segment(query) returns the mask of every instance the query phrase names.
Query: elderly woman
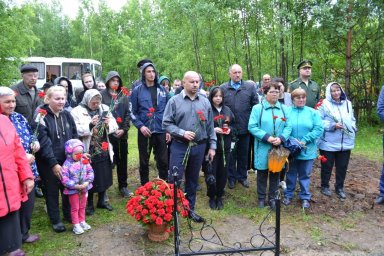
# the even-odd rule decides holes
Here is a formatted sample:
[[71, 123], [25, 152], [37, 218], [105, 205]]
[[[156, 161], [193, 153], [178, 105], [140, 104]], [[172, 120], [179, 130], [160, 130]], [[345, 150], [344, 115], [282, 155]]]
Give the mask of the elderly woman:
[[336, 177], [335, 190], [338, 197], [342, 200], [346, 199], [346, 195], [344, 191], [344, 183], [350, 157], [351, 151], [354, 147], [356, 123], [353, 113], [352, 103], [347, 99], [346, 95], [340, 85], [335, 82], [330, 82], [326, 88], [326, 97], [319, 108], [320, 115], [323, 121], [324, 132], [322, 137], [318, 142], [318, 146], [320, 150], [320, 154], [324, 156], [327, 160], [321, 162], [321, 193], [330, 197], [332, 193], [329, 188], [329, 182], [334, 164], [336, 168]]
[[0, 255], [6, 254], [13, 256], [26, 254], [21, 250], [22, 238], [22, 234], [20, 224], [19, 210], [22, 202], [24, 202], [28, 199], [28, 195], [32, 190], [34, 185], [33, 176], [26, 154], [14, 127], [7, 116], [0, 114], [0, 173], [1, 177], [0, 182]]
[[267, 183], [269, 178], [269, 191], [268, 195], [270, 208], [275, 209], [275, 198], [278, 187], [279, 179], [279, 173], [273, 173], [268, 171], [268, 152], [272, 147], [281, 145], [291, 134], [291, 128], [290, 123], [286, 122], [289, 113], [288, 108], [278, 101], [278, 97], [280, 90], [279, 84], [273, 82], [264, 87], [265, 98], [261, 103], [253, 107], [248, 126], [248, 129], [255, 138], [254, 151], [254, 163], [257, 170], [257, 182], [258, 206], [262, 209], [265, 205]]
[[71, 113], [76, 123], [78, 133], [85, 147], [85, 152], [88, 152], [91, 156], [91, 165], [94, 171], [94, 178], [93, 187], [88, 193], [88, 201], [86, 211], [87, 215], [94, 215], [94, 209], [93, 196], [94, 192], [98, 192], [98, 200], [97, 207], [111, 211], [114, 209], [108, 203], [104, 201], [105, 192], [112, 184], [112, 171], [113, 153], [112, 146], [109, 142], [108, 134], [111, 134], [116, 132], [118, 128], [116, 121], [113, 117], [107, 105], [102, 104], [102, 97], [99, 91], [95, 89], [89, 89], [84, 94], [83, 100], [81, 102], [77, 107], [73, 109]]
[[[30, 164], [35, 180], [39, 178], [35, 161], [34, 156], [31, 154], [38, 151], [40, 147], [39, 143], [33, 135], [30, 125], [25, 117], [18, 113], [14, 112], [16, 105], [15, 92], [8, 87], [0, 87], [0, 106], [2, 110], [2, 114], [8, 117], [12, 123], [15, 128], [18, 135], [19, 136], [24, 149], [27, 154], [27, 158]], [[33, 192], [28, 195], [28, 200], [22, 203], [20, 210], [20, 220], [22, 235], [22, 241], [26, 243], [32, 243], [39, 240], [39, 235], [30, 235], [29, 232], [31, 221], [32, 214], [34, 206], [35, 198], [35, 193]]]
[[52, 227], [55, 232], [63, 232], [66, 230], [60, 218], [59, 205], [59, 194], [61, 194], [62, 200], [62, 207], [64, 218], [70, 222], [71, 218], [68, 197], [63, 194], [63, 186], [60, 181], [62, 178], [62, 165], [66, 158], [64, 146], [69, 139], [78, 138], [76, 126], [72, 117], [69, 112], [63, 111], [66, 99], [66, 92], [64, 87], [60, 86], [53, 86], [48, 89], [45, 98], [45, 104], [40, 108], [40, 112], [46, 112], [46, 115], [37, 114], [34, 126], [38, 131], [38, 138], [41, 147], [39, 151], [36, 155], [36, 161], [43, 185], [43, 192], [46, 200], [47, 212], [49, 216]]
[[299, 140], [301, 144], [305, 146], [305, 149], [301, 151], [299, 155], [289, 162], [289, 170], [286, 174], [286, 179], [287, 187], [283, 204], [288, 205], [290, 204], [295, 192], [297, 178], [300, 185], [299, 197], [302, 201], [302, 206], [305, 210], [310, 207], [311, 194], [309, 190], [311, 173], [314, 160], [317, 156], [317, 148], [316, 143], [318, 139], [322, 135], [323, 129], [321, 118], [318, 111], [306, 106], [306, 91], [300, 88], [296, 88], [291, 94], [293, 104], [288, 121], [292, 127], [292, 132], [291, 136]]

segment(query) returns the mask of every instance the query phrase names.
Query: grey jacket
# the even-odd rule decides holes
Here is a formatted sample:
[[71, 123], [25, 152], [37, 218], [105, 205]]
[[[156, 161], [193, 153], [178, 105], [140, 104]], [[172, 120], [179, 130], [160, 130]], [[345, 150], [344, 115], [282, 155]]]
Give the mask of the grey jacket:
[[17, 84], [10, 87], [11, 89], [15, 91], [16, 95], [16, 105], [15, 112], [22, 114], [28, 121], [28, 122], [31, 126], [33, 119], [34, 113], [37, 107], [41, 104], [42, 104], [42, 99], [40, 99], [38, 95], [38, 91], [36, 87], [34, 87], [35, 92], [35, 96], [32, 100], [32, 98], [27, 87], [25, 86], [23, 81], [21, 81], [21, 82]]

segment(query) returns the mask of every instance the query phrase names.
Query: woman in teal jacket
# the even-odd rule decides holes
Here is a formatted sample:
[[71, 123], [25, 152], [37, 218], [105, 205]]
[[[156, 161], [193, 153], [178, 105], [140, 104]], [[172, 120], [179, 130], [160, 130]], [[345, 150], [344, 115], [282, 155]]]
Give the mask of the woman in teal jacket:
[[266, 190], [269, 175], [269, 204], [272, 209], [275, 208], [275, 197], [279, 182], [279, 173], [268, 173], [268, 153], [272, 146], [278, 146], [284, 142], [290, 135], [291, 131], [291, 127], [287, 121], [289, 112], [289, 109], [278, 101], [280, 86], [278, 83], [272, 82], [271, 84], [264, 88], [265, 98], [261, 103], [253, 107], [248, 125], [249, 132], [255, 137], [254, 152], [254, 164], [257, 170], [257, 182], [258, 204], [259, 208], [263, 208], [265, 204]]
[[309, 191], [310, 181], [310, 177], [314, 160], [317, 156], [317, 148], [316, 143], [322, 134], [323, 130], [322, 121], [318, 111], [306, 106], [306, 91], [300, 88], [296, 88], [291, 94], [293, 104], [288, 121], [292, 127], [292, 132], [291, 136], [300, 141], [305, 147], [298, 156], [293, 159], [290, 163], [289, 170], [286, 174], [286, 179], [287, 187], [283, 204], [288, 205], [290, 204], [294, 194], [297, 179], [299, 180], [300, 188], [299, 198], [302, 200], [302, 207], [306, 209], [310, 207], [310, 202], [311, 195]]

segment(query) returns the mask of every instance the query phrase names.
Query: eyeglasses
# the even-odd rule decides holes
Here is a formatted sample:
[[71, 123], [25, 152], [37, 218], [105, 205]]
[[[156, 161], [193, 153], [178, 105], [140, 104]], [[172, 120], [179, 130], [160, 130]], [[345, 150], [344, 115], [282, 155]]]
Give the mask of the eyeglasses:
[[280, 92], [278, 91], [268, 91], [268, 93], [273, 94], [278, 94]]

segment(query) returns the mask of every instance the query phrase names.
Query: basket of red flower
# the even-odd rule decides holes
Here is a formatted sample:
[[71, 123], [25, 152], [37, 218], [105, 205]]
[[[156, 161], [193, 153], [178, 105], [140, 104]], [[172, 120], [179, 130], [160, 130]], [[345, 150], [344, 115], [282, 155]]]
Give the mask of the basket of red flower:
[[[174, 197], [174, 185], [168, 183], [161, 179], [156, 179], [148, 182], [144, 185], [140, 187], [135, 191], [135, 195], [127, 202], [126, 207], [127, 213], [132, 216], [141, 224], [149, 227], [148, 238], [153, 241], [159, 242], [165, 240], [169, 237], [169, 233], [174, 230], [173, 223]], [[182, 217], [188, 217], [189, 203], [184, 194], [179, 188], [177, 191], [177, 203], [176, 208]]]

